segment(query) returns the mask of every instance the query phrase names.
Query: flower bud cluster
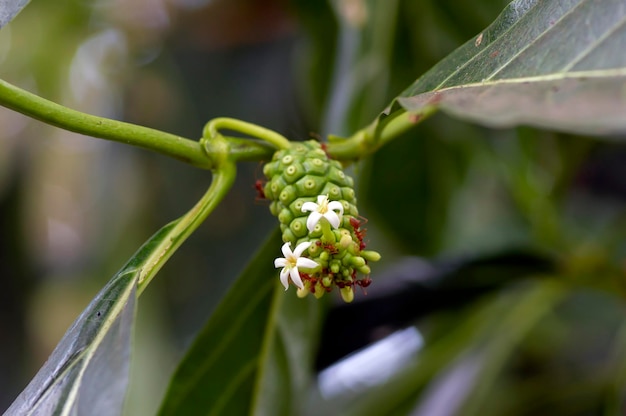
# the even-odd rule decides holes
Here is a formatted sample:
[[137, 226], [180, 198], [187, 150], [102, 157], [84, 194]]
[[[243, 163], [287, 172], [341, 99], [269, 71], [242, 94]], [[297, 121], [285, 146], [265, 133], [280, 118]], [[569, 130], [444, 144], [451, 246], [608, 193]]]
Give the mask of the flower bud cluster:
[[[369, 275], [371, 271], [368, 263], [380, 259], [380, 255], [374, 251], [365, 250], [364, 230], [357, 210], [353, 179], [345, 174], [340, 163], [329, 158], [317, 141], [295, 143], [287, 149], [277, 151], [270, 162], [265, 165], [264, 173], [268, 180], [263, 189], [265, 197], [271, 200], [270, 211], [279, 219], [283, 240], [290, 250], [283, 249], [286, 257], [292, 256], [292, 261], [277, 259], [276, 267], [287, 267], [280, 273], [284, 278], [296, 272], [301, 279], [290, 279], [298, 288], [298, 295], [304, 297], [310, 292], [319, 298], [337, 286], [344, 300], [350, 302], [354, 296], [354, 286], [367, 287], [371, 282]], [[312, 263], [306, 262], [307, 268], [288, 270], [289, 266], [295, 268], [299, 256], [305, 256], [316, 263], [318, 267], [309, 267]], [[290, 247], [295, 247], [298, 256], [294, 257]]]

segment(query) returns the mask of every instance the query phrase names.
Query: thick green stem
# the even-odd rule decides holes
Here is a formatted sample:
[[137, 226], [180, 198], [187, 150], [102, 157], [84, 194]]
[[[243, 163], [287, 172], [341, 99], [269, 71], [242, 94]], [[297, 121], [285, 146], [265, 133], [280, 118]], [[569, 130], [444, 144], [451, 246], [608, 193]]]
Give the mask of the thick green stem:
[[161, 268], [179, 247], [198, 227], [218, 205], [230, 189], [236, 177], [236, 165], [230, 161], [225, 161], [213, 174], [213, 178], [209, 189], [190, 211], [180, 218], [165, 226], [158, 234], [167, 233], [166, 238], [156, 238], [158, 247], [152, 250], [151, 255], [142, 262], [142, 268], [138, 280], [137, 294], [141, 294]]
[[378, 119], [368, 126], [358, 131], [348, 138], [342, 138], [334, 136], [329, 136], [329, 143], [327, 147], [327, 152], [332, 158], [340, 160], [354, 160], [362, 158], [373, 153], [379, 148], [391, 140], [410, 129], [423, 120], [435, 112], [435, 108], [427, 108], [419, 114], [410, 113], [403, 110], [397, 112], [383, 118]]
[[[70, 131], [95, 137], [129, 144], [154, 151], [204, 169], [213, 169], [215, 165], [214, 157], [202, 143], [158, 130], [120, 121], [92, 115], [68, 108], [21, 89], [0, 79], [0, 105], [47, 123]], [[413, 114], [402, 110], [380, 119], [346, 139], [331, 136], [327, 149], [330, 156], [339, 160], [355, 160], [367, 156], [389, 141], [412, 127], [435, 111], [432, 107], [419, 114]], [[230, 137], [226, 138], [230, 143], [231, 161], [250, 161], [270, 158], [276, 148], [283, 149], [290, 147], [290, 141], [278, 133], [254, 124], [230, 118], [217, 118], [208, 122], [204, 128], [203, 137], [216, 137], [220, 129], [235, 131], [264, 141], [269, 145], [240, 138]]]
[[[204, 169], [210, 169], [214, 167], [213, 159], [199, 142], [157, 130], [116, 120], [95, 116], [65, 107], [26, 91], [0, 79], [0, 105], [59, 128], [90, 136], [129, 144], [154, 151]], [[221, 128], [232, 128], [236, 131], [263, 139], [272, 145], [228, 136], [233, 160], [243, 161], [270, 159], [276, 147], [284, 147], [288, 141], [283, 136], [262, 127], [232, 119], [219, 118], [211, 124]]]
[[104, 139], [125, 143], [155, 151], [201, 168], [213, 168], [212, 161], [203, 151], [199, 143], [195, 141], [157, 130], [128, 123], [87, 114], [65, 107], [21, 89], [0, 79], [0, 105], [11, 109], [49, 124], [74, 132]]

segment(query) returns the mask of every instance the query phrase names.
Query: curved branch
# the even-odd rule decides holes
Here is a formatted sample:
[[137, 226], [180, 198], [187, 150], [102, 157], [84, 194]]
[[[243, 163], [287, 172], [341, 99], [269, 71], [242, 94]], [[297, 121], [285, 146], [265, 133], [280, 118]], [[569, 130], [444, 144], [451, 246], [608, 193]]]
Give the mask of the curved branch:
[[219, 134], [219, 129], [225, 129], [248, 135], [249, 136], [262, 140], [280, 149], [284, 149], [290, 147], [290, 142], [287, 138], [272, 130], [247, 122], [236, 119], [224, 117], [221, 117], [210, 120], [205, 126], [203, 132], [203, 138], [207, 138], [214, 137]]
[[0, 105], [47, 123], [70, 131], [95, 137], [129, 144], [155, 151], [200, 168], [209, 169], [213, 167], [213, 162], [203, 150], [200, 144], [196, 141], [142, 126], [92, 115], [68, 108], [21, 89], [3, 80], [0, 80]]

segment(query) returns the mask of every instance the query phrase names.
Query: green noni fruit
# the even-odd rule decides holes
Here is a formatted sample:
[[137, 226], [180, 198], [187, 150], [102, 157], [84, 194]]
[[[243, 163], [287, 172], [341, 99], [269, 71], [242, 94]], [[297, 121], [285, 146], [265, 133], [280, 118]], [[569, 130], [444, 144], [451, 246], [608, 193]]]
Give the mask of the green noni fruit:
[[290, 279], [298, 288], [298, 295], [304, 297], [310, 292], [319, 298], [336, 287], [340, 288], [342, 298], [347, 302], [353, 301], [355, 285], [366, 287], [371, 283], [369, 262], [380, 260], [378, 252], [365, 250], [363, 220], [358, 213], [352, 178], [345, 174], [340, 163], [329, 158], [317, 141], [295, 142], [288, 148], [277, 151], [270, 162], [264, 166], [264, 173], [268, 181], [263, 188], [264, 196], [271, 201], [270, 212], [279, 219], [284, 244], [282, 249], [284, 258], [275, 259], [275, 266], [283, 268], [280, 274], [281, 281], [287, 290]]

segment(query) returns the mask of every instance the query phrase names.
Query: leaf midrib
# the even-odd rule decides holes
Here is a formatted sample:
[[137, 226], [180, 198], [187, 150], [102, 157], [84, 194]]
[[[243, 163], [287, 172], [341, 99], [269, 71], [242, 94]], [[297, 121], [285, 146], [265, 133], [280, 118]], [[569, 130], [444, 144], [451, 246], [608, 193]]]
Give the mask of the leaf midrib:
[[456, 85], [440, 89], [429, 91], [410, 97], [399, 97], [400, 100], [406, 100], [428, 94], [436, 94], [455, 90], [495, 86], [509, 84], [532, 83], [573, 79], [579, 79], [598, 78], [603, 79], [611, 77], [626, 77], [626, 68], [618, 68], [616, 69], [608, 69], [559, 73], [555, 73], [535, 76], [514, 78], [498, 79], [490, 81], [485, 81]]

